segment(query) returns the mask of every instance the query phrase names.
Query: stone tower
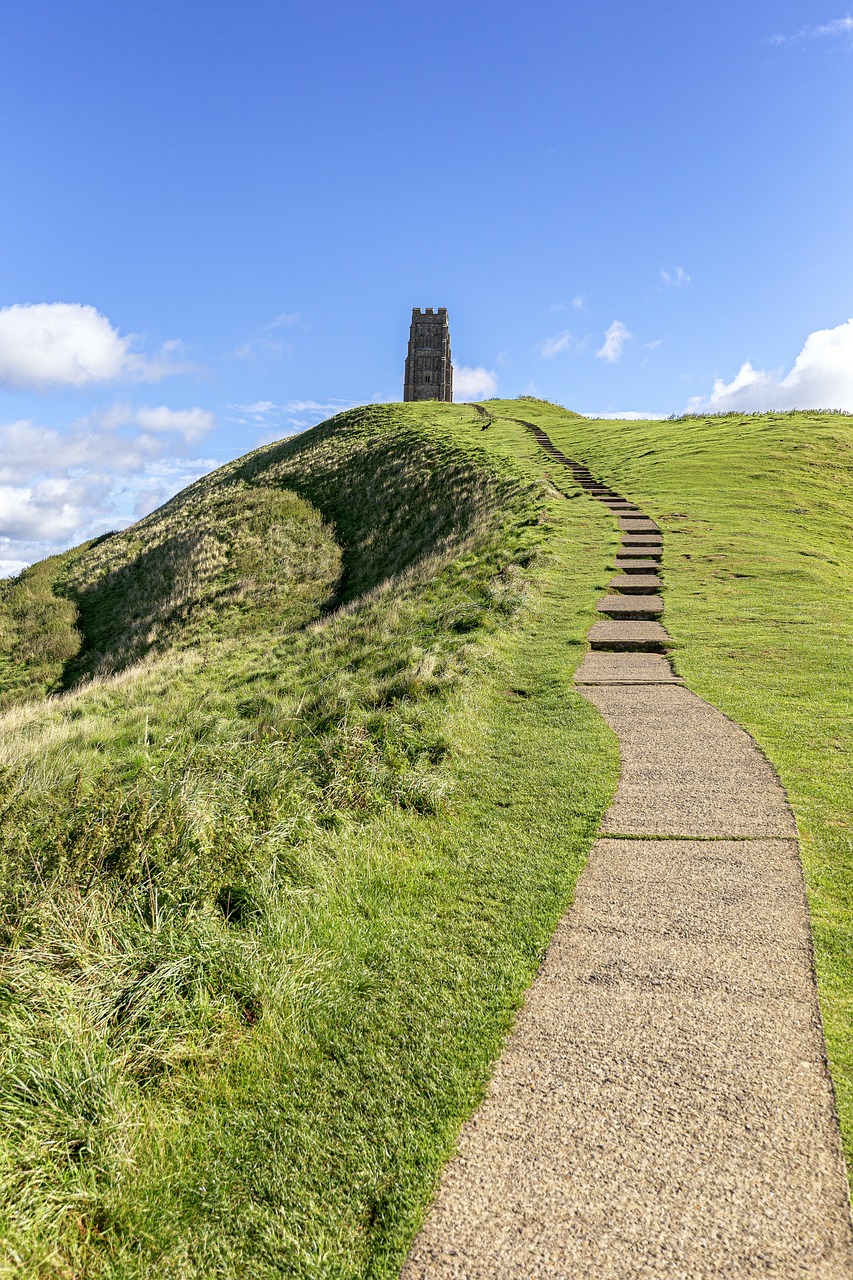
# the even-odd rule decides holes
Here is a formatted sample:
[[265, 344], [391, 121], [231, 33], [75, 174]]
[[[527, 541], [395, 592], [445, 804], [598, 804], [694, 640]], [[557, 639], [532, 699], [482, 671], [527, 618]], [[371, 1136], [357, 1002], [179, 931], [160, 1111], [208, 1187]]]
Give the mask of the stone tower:
[[420, 310], [413, 308], [408, 352], [405, 365], [403, 401], [418, 401], [425, 400], [452, 401], [452, 371], [449, 328], [446, 308]]

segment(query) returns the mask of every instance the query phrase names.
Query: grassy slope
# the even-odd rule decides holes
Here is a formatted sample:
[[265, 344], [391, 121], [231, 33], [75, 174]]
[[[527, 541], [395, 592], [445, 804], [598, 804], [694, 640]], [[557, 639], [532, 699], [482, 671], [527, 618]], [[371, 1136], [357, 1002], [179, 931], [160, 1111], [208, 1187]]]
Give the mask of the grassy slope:
[[[4, 1232], [9, 1266], [20, 1276], [393, 1276], [460, 1125], [483, 1091], [494, 1056], [571, 890], [616, 777], [613, 737], [568, 683], [602, 583], [612, 528], [595, 504], [561, 498], [540, 479], [550, 468], [520, 427], [497, 420], [486, 430], [465, 407], [412, 406], [362, 410], [222, 469], [128, 533], [62, 557], [8, 588], [0, 607], [6, 638], [6, 697], [20, 703], [0, 721], [0, 749], [9, 767], [2, 818], [5, 898], [3, 1121]], [[100, 680], [46, 703], [28, 700], [90, 671]], [[52, 644], [40, 647], [26, 595], [52, 621]], [[238, 512], [254, 510], [247, 543]], [[278, 556], [263, 554], [272, 529]]]
[[853, 706], [853, 567], [850, 554], [850, 525], [853, 508], [853, 417], [807, 413], [649, 422], [587, 422], [546, 406], [527, 404], [523, 416], [537, 420], [567, 455], [584, 461], [660, 521], [665, 532], [666, 624], [677, 643], [675, 663], [693, 689], [750, 731], [774, 765], [787, 789], [799, 824], [815, 946], [821, 1005], [849, 1169], [853, 1169], [853, 790], [850, 729]]

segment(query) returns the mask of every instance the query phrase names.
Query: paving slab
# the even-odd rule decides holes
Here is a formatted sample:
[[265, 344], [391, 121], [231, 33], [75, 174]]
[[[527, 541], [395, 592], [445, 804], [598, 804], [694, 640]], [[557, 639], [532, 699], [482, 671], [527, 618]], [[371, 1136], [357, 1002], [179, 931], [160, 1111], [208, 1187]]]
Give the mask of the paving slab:
[[603, 619], [593, 624], [588, 633], [588, 640], [592, 648], [652, 650], [658, 651], [670, 645], [672, 641], [665, 629], [659, 622], [651, 621], [617, 620]]
[[637, 594], [653, 593], [662, 589], [663, 584], [661, 578], [654, 573], [623, 573], [614, 577], [608, 585], [608, 590], [624, 593]]
[[624, 574], [638, 576], [648, 573], [656, 574], [660, 568], [659, 557], [655, 558], [638, 555], [634, 558], [618, 554], [614, 561], [615, 568]]
[[662, 549], [663, 543], [662, 535], [652, 533], [640, 534], [623, 533], [621, 543], [621, 547], [627, 549], [639, 547], [649, 549], [653, 548]]
[[657, 561], [661, 559], [663, 546], [645, 543], [637, 544], [627, 544], [623, 541], [616, 551], [616, 556], [623, 559], [631, 557], [639, 559], [650, 558]]
[[687, 689], [677, 688], [588, 688], [583, 694], [595, 705], [619, 738], [622, 769], [616, 795], [601, 824], [601, 833], [703, 837], [737, 836], [742, 838], [795, 837], [798, 831], [783, 788], [749, 734]]
[[620, 517], [617, 522], [619, 529], [628, 533], [660, 533], [659, 526], [652, 520], [647, 518], [641, 519], [636, 519], [625, 517]]
[[634, 617], [642, 619], [653, 618], [663, 613], [664, 605], [662, 597], [658, 595], [607, 595], [597, 603], [596, 608], [598, 612], [618, 617], [627, 618]]
[[802, 880], [795, 841], [601, 841], [594, 846], [570, 911], [560, 925], [498, 1065], [487, 1099], [461, 1134], [458, 1155], [446, 1166], [435, 1205], [402, 1273], [405, 1280], [719, 1280], [848, 1280], [853, 1272], [853, 1244], [831, 1087], [824, 1061]]
[[574, 674], [575, 684], [637, 684], [652, 683], [683, 684], [682, 680], [674, 674], [670, 662], [660, 654], [637, 652], [612, 652], [589, 650]]

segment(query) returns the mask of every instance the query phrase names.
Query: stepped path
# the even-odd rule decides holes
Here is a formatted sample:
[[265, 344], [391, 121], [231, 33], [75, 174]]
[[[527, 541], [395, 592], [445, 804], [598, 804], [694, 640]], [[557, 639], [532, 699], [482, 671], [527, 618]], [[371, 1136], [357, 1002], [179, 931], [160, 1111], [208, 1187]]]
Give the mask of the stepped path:
[[665, 656], [668, 643], [658, 591], [662, 538], [656, 524], [559, 452], [537, 427], [525, 424], [583, 488], [613, 509], [623, 534], [613, 581], [589, 635], [591, 649], [574, 678], [620, 739], [621, 779], [567, 916], [562, 920], [496, 1068], [488, 1097], [462, 1131], [458, 1153], [445, 1168], [436, 1200], [402, 1270], [405, 1280], [575, 1278], [816, 1278], [853, 1280], [853, 1235], [831, 1083], [827, 1072], [795, 822], [780, 782], [746, 733], [682, 685]]

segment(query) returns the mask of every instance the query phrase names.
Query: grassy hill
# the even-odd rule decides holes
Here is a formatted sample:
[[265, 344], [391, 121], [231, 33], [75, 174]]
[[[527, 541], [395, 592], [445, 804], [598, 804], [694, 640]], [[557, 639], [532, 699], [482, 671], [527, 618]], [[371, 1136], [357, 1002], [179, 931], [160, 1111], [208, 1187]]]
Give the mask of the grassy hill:
[[677, 642], [675, 661], [694, 689], [752, 731], [787, 785], [801, 826], [824, 1017], [848, 1150], [853, 1153], [849, 712], [853, 702], [848, 554], [853, 420], [839, 415], [788, 415], [643, 423], [591, 422], [539, 401], [374, 407], [347, 412], [294, 439], [262, 448], [202, 479], [138, 525], [50, 559], [0, 587], [0, 735], [3, 941], [0, 1183], [7, 1271], [27, 1277], [394, 1277], [460, 1125], [482, 1095], [502, 1039], [570, 895], [619, 771], [614, 738], [570, 683], [617, 540], [612, 521], [542, 453], [519, 419], [539, 422], [568, 455], [586, 460], [664, 525], [668, 627]]
[[0, 719], [3, 968], [2, 1185], [7, 1266], [22, 1276], [394, 1275], [460, 1124], [484, 1089], [492, 1060], [570, 893], [617, 775], [611, 736], [569, 684], [602, 578], [611, 528], [596, 504], [566, 500], [544, 478], [536, 445], [516, 422], [485, 423], [471, 407], [387, 406], [355, 411], [219, 469], [128, 530], [51, 558], [1, 588], [3, 715]]

